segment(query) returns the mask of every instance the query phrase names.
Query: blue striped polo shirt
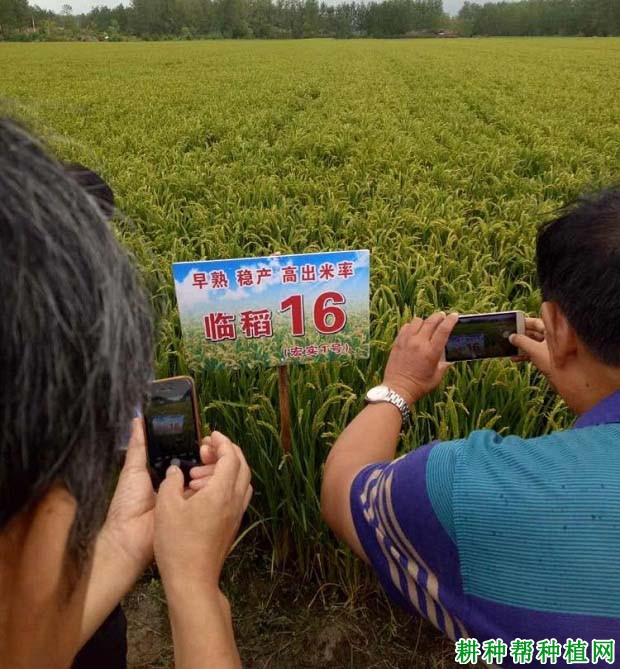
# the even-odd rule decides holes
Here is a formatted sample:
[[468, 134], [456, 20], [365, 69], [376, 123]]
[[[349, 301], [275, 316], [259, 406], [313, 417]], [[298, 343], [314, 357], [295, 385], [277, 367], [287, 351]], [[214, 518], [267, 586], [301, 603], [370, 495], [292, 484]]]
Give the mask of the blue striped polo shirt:
[[[464, 440], [428, 444], [390, 463], [373, 464], [359, 472], [352, 486], [350, 500], [355, 527], [362, 546], [389, 597], [412, 613], [424, 616], [450, 638], [503, 639], [508, 645], [515, 639], [555, 639], [562, 644], [571, 639], [620, 641], [620, 390], [580, 417], [571, 429], [536, 438], [503, 437], [490, 430], [475, 431]], [[559, 657], [555, 667], [568, 666], [567, 661]], [[603, 665], [620, 667], [620, 656], [612, 663]], [[509, 656], [501, 666], [513, 666]]]

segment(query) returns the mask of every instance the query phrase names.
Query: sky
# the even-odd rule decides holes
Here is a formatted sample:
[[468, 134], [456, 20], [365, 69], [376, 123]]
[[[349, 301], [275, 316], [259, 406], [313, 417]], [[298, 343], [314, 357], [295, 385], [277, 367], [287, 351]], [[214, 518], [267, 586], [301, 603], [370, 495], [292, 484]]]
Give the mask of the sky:
[[[112, 7], [122, 3], [126, 5], [130, 4], [130, 0], [32, 0], [32, 4], [36, 4], [45, 9], [50, 9], [59, 13], [63, 4], [70, 4], [76, 14], [85, 13], [89, 11], [95, 6], [105, 4]], [[456, 14], [462, 5], [464, 0], [443, 0], [444, 9], [447, 13]]]

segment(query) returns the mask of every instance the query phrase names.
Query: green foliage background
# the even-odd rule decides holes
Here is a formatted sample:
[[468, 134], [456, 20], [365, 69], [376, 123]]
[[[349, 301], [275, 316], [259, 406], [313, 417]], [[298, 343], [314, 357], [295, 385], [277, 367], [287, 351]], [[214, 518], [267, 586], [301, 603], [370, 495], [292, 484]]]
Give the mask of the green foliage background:
[[[618, 181], [620, 164], [620, 79], [611, 76], [620, 58], [620, 39], [565, 39], [502, 39], [400, 42], [348, 41], [0, 45], [0, 94], [9, 100], [10, 109], [44, 134], [59, 155], [97, 169], [114, 187], [123, 216], [115, 222], [119, 237], [135, 257], [151, 292], [158, 325], [157, 371], [161, 376], [188, 372], [188, 361], [183, 357], [170, 265], [172, 261], [361, 248], [372, 249], [371, 356], [367, 362], [296, 367], [291, 373], [294, 453], [283, 458], [279, 443], [275, 369], [196, 374], [206, 423], [230, 434], [243, 447], [255, 473], [256, 494], [250, 521], [261, 521], [252, 531], [277, 565], [286, 561], [307, 578], [317, 574], [354, 588], [359, 576], [352, 560], [331, 538], [320, 519], [318, 497], [321, 466], [333, 440], [360, 407], [363, 390], [378, 382], [398, 326], [414, 314], [427, 315], [439, 308], [471, 312], [515, 308], [535, 313], [539, 306], [533, 255], [536, 224], [582, 191]], [[569, 413], [531, 368], [500, 361], [455, 366], [440, 392], [417, 405], [415, 426], [403, 442], [405, 450], [435, 438], [450, 439], [487, 426], [528, 436], [568, 424]]]

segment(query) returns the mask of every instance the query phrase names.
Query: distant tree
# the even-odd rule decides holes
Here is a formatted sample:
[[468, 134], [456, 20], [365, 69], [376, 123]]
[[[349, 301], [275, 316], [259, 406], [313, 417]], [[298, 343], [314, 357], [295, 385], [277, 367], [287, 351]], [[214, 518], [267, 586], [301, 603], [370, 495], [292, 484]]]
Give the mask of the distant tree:
[[247, 6], [243, 0], [219, 0], [218, 8], [220, 32], [225, 36], [235, 38], [248, 37], [249, 27], [247, 20]]
[[118, 39], [120, 32], [120, 26], [117, 20], [113, 18], [107, 28], [107, 32], [111, 40]]
[[77, 33], [78, 25], [76, 19], [73, 14], [73, 9], [71, 5], [67, 4], [63, 4], [61, 8], [61, 21], [64, 32], [69, 32], [75, 34]]
[[521, 0], [517, 2], [488, 2], [481, 6], [466, 1], [459, 13], [458, 19], [466, 34], [487, 35], [605, 35], [620, 34], [620, 2], [616, 0]]
[[161, 36], [166, 35], [178, 34], [183, 24], [183, 17], [181, 16], [180, 7], [174, 0], [133, 0], [133, 28], [135, 33], [139, 35], [157, 35]]
[[30, 14], [29, 9], [28, 0], [0, 0], [0, 34], [6, 35], [14, 31], [20, 30], [27, 26]]
[[[99, 6], [86, 14], [75, 16], [71, 5], [64, 4], [59, 15], [32, 5], [27, 0], [0, 0], [0, 36], [5, 39], [38, 26], [40, 36], [51, 40], [57, 32], [64, 37], [106, 32], [111, 37], [129, 34], [150, 37], [209, 35], [236, 38], [310, 37], [327, 36], [346, 38], [355, 36], [396, 37], [433, 31], [441, 27], [455, 29], [463, 35], [620, 35], [620, 0], [539, 0], [493, 1], [480, 4], [466, 0], [457, 17], [451, 18], [443, 14], [442, 0], [373, 0], [332, 4], [334, 0], [131, 0], [131, 5]], [[63, 31], [56, 30], [59, 23]]]
[[45, 19], [40, 21], [38, 25], [42, 34], [49, 38], [55, 32], [56, 28], [56, 24], [53, 20]]
[[320, 29], [320, 24], [319, 5], [317, 0], [305, 0], [303, 7], [303, 37], [315, 37], [319, 35]]
[[277, 6], [272, 3], [271, 0], [252, 0], [248, 6], [248, 22], [253, 35], [257, 38], [265, 39], [273, 36], [276, 25], [276, 18]]

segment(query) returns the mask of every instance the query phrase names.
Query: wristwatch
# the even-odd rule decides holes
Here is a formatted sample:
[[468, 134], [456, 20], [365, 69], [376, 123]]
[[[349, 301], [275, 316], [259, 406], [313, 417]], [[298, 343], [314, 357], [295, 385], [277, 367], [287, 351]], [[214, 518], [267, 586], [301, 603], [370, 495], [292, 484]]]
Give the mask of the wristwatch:
[[410, 426], [412, 421], [412, 415], [408, 405], [404, 398], [388, 387], [384, 385], [380, 385], [372, 388], [367, 392], [365, 399], [367, 404], [389, 403], [393, 405], [400, 411], [402, 418], [402, 424], [403, 428]]

